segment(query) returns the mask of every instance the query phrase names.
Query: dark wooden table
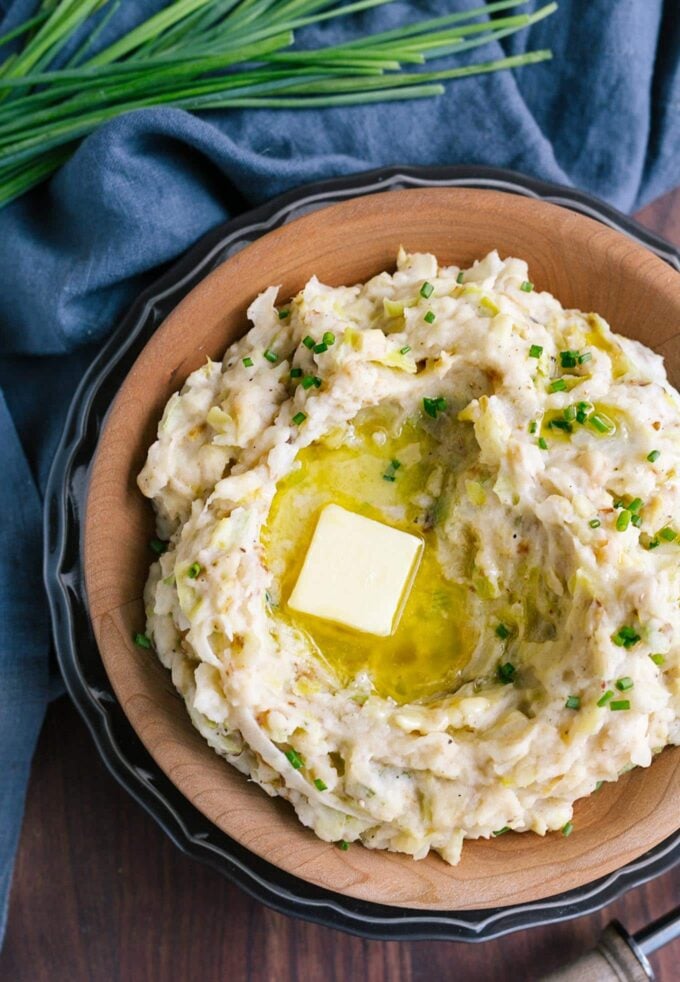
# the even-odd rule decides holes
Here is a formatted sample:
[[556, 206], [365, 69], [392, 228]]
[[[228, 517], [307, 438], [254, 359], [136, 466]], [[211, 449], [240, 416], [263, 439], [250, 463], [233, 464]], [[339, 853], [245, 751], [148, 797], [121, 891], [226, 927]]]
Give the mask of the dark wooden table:
[[[0, 962], [1, 982], [193, 982], [407, 982], [529, 982], [593, 945], [602, 927], [616, 917], [633, 931], [680, 903], [680, 868], [631, 892], [600, 913], [558, 925], [521, 932], [497, 941], [472, 946], [445, 942], [369, 942], [270, 912], [213, 871], [184, 857], [139, 806], [122, 791], [101, 764], [86, 728], [69, 702], [63, 697], [50, 707], [34, 761], [12, 893], [8, 930]], [[637, 218], [675, 243], [680, 243], [680, 189], [641, 212]], [[651, 958], [660, 981], [680, 981], [680, 942]]]

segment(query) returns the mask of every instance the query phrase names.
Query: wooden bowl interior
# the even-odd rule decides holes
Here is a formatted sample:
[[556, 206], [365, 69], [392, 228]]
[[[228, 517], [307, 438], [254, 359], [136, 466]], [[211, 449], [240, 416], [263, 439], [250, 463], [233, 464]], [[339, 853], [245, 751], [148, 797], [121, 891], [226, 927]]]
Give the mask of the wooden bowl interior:
[[246, 330], [245, 310], [256, 294], [274, 282], [283, 300], [295, 294], [312, 274], [333, 285], [357, 283], [393, 265], [398, 247], [435, 253], [441, 262], [468, 265], [492, 249], [527, 259], [535, 287], [551, 291], [567, 306], [600, 313], [620, 332], [644, 342], [664, 355], [671, 379], [680, 384], [680, 278], [666, 264], [628, 238], [574, 212], [541, 202], [490, 191], [440, 189], [398, 191], [359, 198], [306, 216], [259, 239], [216, 269], [176, 308], [143, 350], [116, 398], [101, 437], [93, 467], [86, 514], [84, 559], [90, 612], [104, 664], [121, 705], [148, 750], [178, 789], [218, 827], [262, 858], [314, 884], [367, 901], [418, 908], [454, 909], [494, 907], [531, 901], [588, 883], [637, 857], [671, 834], [679, 826], [680, 748], [664, 751], [649, 770], [636, 770], [577, 804], [573, 836], [508, 835], [492, 841], [466, 842], [461, 863], [451, 868], [435, 855], [422, 861], [354, 846], [346, 853], [317, 839], [283, 802], [271, 799], [210, 750], [193, 727], [168, 675], [153, 655], [132, 645], [132, 632], [143, 629], [142, 591], [150, 559], [147, 543], [153, 528], [151, 508], [134, 484], [167, 399], [207, 357], [220, 358], [228, 344]]

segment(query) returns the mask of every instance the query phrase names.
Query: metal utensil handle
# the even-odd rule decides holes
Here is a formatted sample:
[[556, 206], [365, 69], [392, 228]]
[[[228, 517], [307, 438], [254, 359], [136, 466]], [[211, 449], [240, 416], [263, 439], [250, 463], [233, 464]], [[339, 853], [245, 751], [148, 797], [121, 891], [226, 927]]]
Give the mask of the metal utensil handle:
[[604, 932], [596, 948], [569, 965], [544, 977], [540, 982], [647, 982], [654, 979], [654, 975], [643, 953], [635, 950], [637, 946], [618, 923], [614, 922]]

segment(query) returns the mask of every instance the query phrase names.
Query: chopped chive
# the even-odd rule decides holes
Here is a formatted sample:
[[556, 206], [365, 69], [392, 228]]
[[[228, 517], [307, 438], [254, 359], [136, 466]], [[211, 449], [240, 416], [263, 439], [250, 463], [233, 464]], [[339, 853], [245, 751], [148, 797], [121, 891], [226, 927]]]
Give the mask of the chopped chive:
[[201, 565], [197, 562], [195, 562], [189, 566], [187, 572], [187, 576], [191, 579], [196, 579], [200, 573], [202, 569]]
[[510, 827], [506, 826], [505, 826], [500, 829], [492, 832], [492, 836], [496, 837], [500, 836], [510, 831]]
[[314, 784], [318, 791], [323, 791], [327, 790], [327, 786], [323, 780], [319, 778], [314, 779]]
[[543, 437], [539, 437], [538, 441], [537, 442], [538, 447], [543, 450], [547, 450], [548, 446], [546, 441]]
[[647, 456], [647, 460], [652, 463], [656, 461], [660, 456], [660, 450], [652, 450]]
[[293, 768], [297, 770], [304, 766], [304, 761], [302, 757], [293, 749], [285, 751], [285, 755], [288, 760]]
[[528, 427], [528, 432], [533, 435], [537, 432], [538, 426], [538, 425], [536, 420], [531, 420]]
[[665, 663], [665, 655], [658, 653], [654, 653], [649, 656], [652, 661], [653, 661], [655, 665], [660, 666]]
[[514, 665], [508, 662], [498, 666], [497, 671], [497, 675], [499, 679], [504, 685], [512, 683], [516, 674], [516, 669]]
[[560, 391], [565, 391], [567, 388], [567, 384], [565, 380], [561, 378], [559, 378], [552, 381], [549, 385], [549, 392], [553, 393]]
[[440, 396], [435, 398], [423, 398], [423, 408], [426, 414], [433, 418], [436, 418], [438, 413], [445, 411], [447, 407], [447, 403], [445, 398]]
[[410, 345], [406, 345], [401, 348], [399, 353], [402, 355], [406, 355], [408, 353], [412, 350]]
[[253, 367], [254, 363], [252, 358], [248, 356], [247, 356], [242, 359], [242, 361], [243, 365], [248, 368]]
[[595, 518], [589, 521], [589, 526], [594, 529], [598, 528], [601, 526], [601, 522], [599, 519]]
[[642, 526], [642, 516], [638, 514], [633, 514], [631, 519], [631, 523], [632, 523], [634, 527], [639, 528]]
[[495, 628], [495, 632], [496, 636], [502, 640], [506, 640], [510, 636], [511, 632], [503, 623], [499, 623]]
[[578, 401], [576, 405], [578, 410], [586, 412], [590, 411], [591, 407], [590, 403], [586, 401], [580, 400], [582, 401]]
[[390, 465], [394, 470], [398, 470], [401, 466], [401, 462], [397, 459], [395, 458], [390, 461]]
[[565, 419], [561, 418], [557, 418], [552, 420], [548, 423], [548, 427], [561, 430], [568, 433], [573, 433], [573, 427], [571, 423]]
[[279, 319], [283, 320], [284, 319], [289, 316], [290, 311], [288, 310], [290, 309], [280, 309], [278, 315]]
[[301, 384], [304, 390], [306, 390], [312, 387], [315, 383], [315, 376], [307, 375], [303, 377]]
[[323, 353], [328, 350], [328, 344], [322, 341], [322, 342], [315, 345], [313, 349], [314, 353], [318, 354]]
[[534, 284], [529, 281], [523, 281], [520, 287], [521, 291], [529, 293], [532, 292], [534, 288]]
[[603, 694], [597, 701], [596, 705], [599, 707], [604, 707], [612, 698], [615, 694], [613, 690], [606, 690]]
[[133, 640], [136, 645], [145, 649], [151, 649], [151, 640], [146, 634], [142, 633], [135, 633], [133, 636]]
[[292, 422], [297, 426], [301, 425], [305, 420], [307, 418], [304, 412], [300, 411], [295, 414], [292, 418]]
[[589, 362], [592, 358], [592, 354], [590, 351], [586, 351], [578, 355], [578, 364], [583, 364]]
[[598, 413], [593, 413], [589, 418], [589, 422], [599, 433], [609, 433], [613, 431], [613, 427], [611, 423], [606, 420], [603, 416]]
[[150, 539], [149, 545], [150, 549], [157, 555], [161, 555], [167, 551], [168, 547], [168, 543], [164, 541], [157, 538]]
[[566, 368], [572, 368], [577, 365], [578, 351], [568, 350], [560, 352], [560, 357], [561, 367]]
[[572, 821], [568, 821], [562, 828], [562, 836], [568, 837], [573, 831], [574, 826]]
[[578, 408], [576, 414], [576, 421], [582, 425], [586, 422], [587, 418], [587, 413], [585, 410]]
[[563, 411], [563, 416], [565, 420], [570, 421], [575, 421], [577, 411], [575, 406], [567, 406]]
[[540, 358], [543, 352], [543, 347], [539, 345], [531, 344], [529, 351], [529, 357], [537, 359]]
[[612, 641], [619, 647], [630, 648], [637, 644], [641, 639], [639, 634], [630, 626], [624, 625], [616, 633], [611, 636]]
[[436, 316], [433, 311], [429, 311], [424, 315], [424, 319], [428, 324], [432, 324], [435, 320]]
[[677, 532], [667, 525], [658, 532], [659, 537], [668, 542], [674, 541], [677, 537]]
[[383, 479], [387, 481], [392, 483], [396, 481], [396, 477], [393, 473], [389, 472], [385, 472], [383, 475]]
[[269, 348], [264, 351], [263, 355], [266, 360], [273, 364], [278, 361], [278, 355]]
[[621, 532], [625, 531], [628, 527], [630, 523], [631, 517], [631, 512], [627, 509], [623, 509], [617, 517], [616, 522], [616, 529]]
[[636, 496], [631, 503], [626, 506], [628, 510], [634, 513], [638, 512], [643, 505], [642, 499]]
[[350, 846], [349, 842], [345, 840], [340, 840], [339, 844], [338, 842], [338, 847], [339, 847], [341, 851], [345, 851], [349, 850], [349, 846]]
[[615, 684], [617, 689], [620, 691], [626, 691], [630, 689], [635, 685], [631, 677], [626, 676], [618, 679]]
[[314, 348], [315, 344], [314, 338], [308, 335], [303, 339], [302, 344], [310, 350]]
[[421, 296], [426, 299], [430, 298], [434, 290], [433, 285], [426, 281], [421, 287], [420, 292]]
[[322, 380], [319, 376], [314, 376], [313, 379], [314, 386], [319, 389], [322, 385]]
[[565, 708], [575, 710], [579, 710], [581, 707], [581, 698], [578, 696], [571, 695], [567, 697], [565, 704]]
[[648, 550], [652, 550], [658, 547], [660, 544], [659, 540], [655, 538], [653, 538], [648, 542], [647, 547]]
[[456, 281], [458, 284], [462, 284], [464, 275], [463, 271], [462, 270], [457, 274]]
[[334, 344], [336, 339], [335, 334], [329, 331], [328, 331], [323, 334], [322, 340], [325, 345], [330, 346]]
[[625, 711], [630, 709], [631, 705], [630, 701], [626, 699], [627, 700], [615, 700], [610, 702], [609, 706], [610, 710], [615, 711]]
[[302, 377], [303, 373], [303, 369], [295, 367], [297, 368], [291, 368], [290, 377], [293, 378], [298, 378]]
[[604, 782], [603, 780], [600, 780], [596, 782], [594, 790], [595, 792], [599, 791], [602, 786], [603, 786]]

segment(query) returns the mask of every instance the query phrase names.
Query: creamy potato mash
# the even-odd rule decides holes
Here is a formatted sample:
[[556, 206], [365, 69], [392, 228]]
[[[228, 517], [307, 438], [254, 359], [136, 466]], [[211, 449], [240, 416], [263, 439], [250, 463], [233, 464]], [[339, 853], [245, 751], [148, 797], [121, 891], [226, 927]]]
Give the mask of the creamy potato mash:
[[[303, 823], [325, 840], [404, 852], [420, 858], [433, 849], [451, 864], [459, 860], [463, 839], [496, 836], [508, 830], [572, 831], [572, 803], [633, 766], [648, 766], [665, 744], [680, 743], [680, 546], [680, 397], [667, 381], [660, 357], [634, 341], [615, 335], [597, 314], [563, 309], [556, 298], [534, 289], [525, 262], [492, 253], [466, 270], [438, 266], [435, 256], [400, 252], [395, 274], [384, 272], [360, 286], [330, 288], [313, 278], [290, 303], [272, 286], [251, 303], [249, 333], [228, 349], [222, 362], [207, 361], [169, 401], [138, 484], [156, 509], [158, 538], [145, 596], [148, 629], [139, 642], [153, 645], [207, 743], [271, 795], [286, 797]], [[289, 605], [320, 516], [332, 504], [346, 525], [348, 550], [363, 524], [343, 517], [352, 513], [418, 538], [422, 544], [411, 583], [391, 567], [393, 536], [384, 535], [362, 559], [372, 586], [371, 556], [379, 555], [404, 597], [391, 634], [393, 596], [374, 629], [370, 608], [354, 611], [367, 593], [350, 584], [338, 526], [321, 532], [304, 577], [304, 612]]]

